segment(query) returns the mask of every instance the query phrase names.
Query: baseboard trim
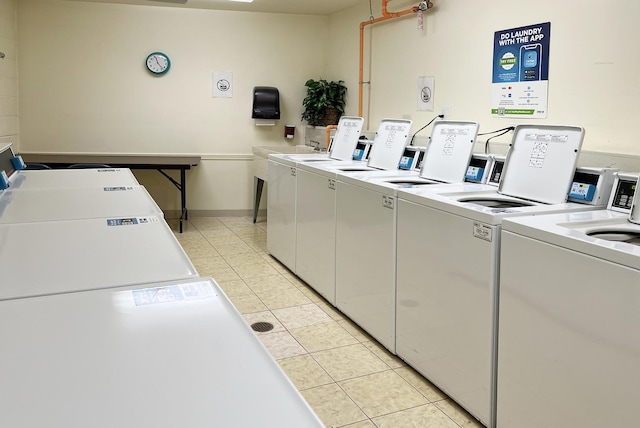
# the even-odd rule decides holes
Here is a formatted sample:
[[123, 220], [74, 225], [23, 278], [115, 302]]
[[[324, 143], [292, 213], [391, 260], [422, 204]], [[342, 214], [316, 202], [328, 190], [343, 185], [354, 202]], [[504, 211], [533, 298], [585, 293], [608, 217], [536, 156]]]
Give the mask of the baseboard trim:
[[[201, 210], [189, 209], [188, 213], [190, 218], [201, 217], [253, 217], [253, 209], [243, 210]], [[166, 219], [179, 219], [181, 214], [180, 210], [163, 210]], [[258, 217], [266, 217], [266, 209], [262, 209], [258, 211]]]

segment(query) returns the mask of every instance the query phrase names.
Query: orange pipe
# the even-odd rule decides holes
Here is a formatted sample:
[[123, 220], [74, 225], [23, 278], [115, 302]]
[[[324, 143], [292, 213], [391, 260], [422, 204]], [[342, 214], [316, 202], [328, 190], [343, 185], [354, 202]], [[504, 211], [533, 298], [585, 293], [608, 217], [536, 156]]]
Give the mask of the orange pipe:
[[331, 139], [331, 132], [333, 129], [337, 129], [337, 125], [328, 125], [326, 128], [326, 149], [328, 152], [329, 148]]
[[359, 64], [359, 89], [358, 112], [358, 116], [363, 117], [363, 89], [364, 81], [363, 83], [364, 73], [363, 67], [364, 57], [364, 29], [366, 26], [405, 16], [411, 13], [415, 13], [419, 10], [417, 6], [412, 8], [397, 12], [389, 12], [386, 5], [392, 0], [382, 0], [382, 17], [366, 21], [360, 23], [360, 41]]

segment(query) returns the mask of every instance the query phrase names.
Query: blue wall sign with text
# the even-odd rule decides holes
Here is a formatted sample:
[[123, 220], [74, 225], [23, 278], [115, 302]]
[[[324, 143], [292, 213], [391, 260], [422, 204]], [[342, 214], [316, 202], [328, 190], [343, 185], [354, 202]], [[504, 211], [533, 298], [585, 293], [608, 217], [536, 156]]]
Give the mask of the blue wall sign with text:
[[550, 33], [550, 22], [494, 32], [494, 41], [492, 79], [492, 116], [510, 117], [546, 118], [547, 114]]

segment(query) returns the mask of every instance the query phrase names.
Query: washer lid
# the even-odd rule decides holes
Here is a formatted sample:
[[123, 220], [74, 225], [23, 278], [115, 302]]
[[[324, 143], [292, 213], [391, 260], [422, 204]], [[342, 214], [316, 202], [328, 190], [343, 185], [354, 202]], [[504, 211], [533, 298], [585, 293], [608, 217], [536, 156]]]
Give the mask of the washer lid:
[[501, 194], [548, 204], [557, 204], [566, 202], [584, 136], [584, 129], [580, 127], [566, 126], [516, 125], [504, 168], [498, 191]]
[[386, 170], [397, 169], [403, 152], [408, 140], [410, 131], [412, 124], [412, 120], [390, 119], [383, 119], [380, 124], [374, 140], [367, 166], [379, 169]]
[[447, 183], [463, 182], [472, 154], [473, 146], [476, 138], [479, 126], [477, 122], [439, 121], [434, 123], [429, 144], [428, 145], [420, 173], [420, 177]]
[[329, 155], [330, 159], [343, 160], [352, 160], [354, 152], [360, 136], [364, 121], [362, 117], [355, 117], [343, 116], [340, 119], [334, 136]]

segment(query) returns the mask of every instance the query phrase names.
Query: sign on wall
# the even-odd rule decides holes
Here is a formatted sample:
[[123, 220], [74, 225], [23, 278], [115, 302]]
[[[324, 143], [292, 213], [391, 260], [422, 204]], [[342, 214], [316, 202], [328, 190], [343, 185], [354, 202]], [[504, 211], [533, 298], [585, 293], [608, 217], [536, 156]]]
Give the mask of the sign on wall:
[[230, 72], [213, 72], [212, 75], [212, 97], [217, 98], [233, 98], [233, 74]]
[[494, 40], [492, 86], [492, 101], [491, 110], [492, 116], [515, 118], [547, 118], [550, 22], [494, 32]]

